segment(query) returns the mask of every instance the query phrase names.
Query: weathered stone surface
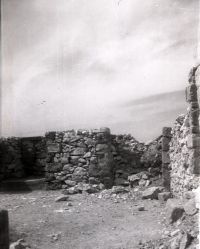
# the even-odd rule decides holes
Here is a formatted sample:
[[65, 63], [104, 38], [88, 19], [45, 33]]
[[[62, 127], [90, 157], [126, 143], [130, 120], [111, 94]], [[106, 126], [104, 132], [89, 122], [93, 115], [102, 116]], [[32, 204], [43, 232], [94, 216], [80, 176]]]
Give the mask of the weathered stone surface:
[[117, 185], [128, 186], [129, 185], [129, 181], [126, 180], [122, 178], [115, 178], [115, 180], [114, 184]]
[[71, 187], [67, 189], [64, 189], [62, 192], [62, 194], [67, 195], [71, 195], [80, 193], [80, 191], [75, 187]]
[[91, 194], [91, 193], [95, 193], [99, 192], [100, 189], [99, 189], [98, 185], [93, 185], [84, 183], [80, 183], [77, 185], [77, 189], [81, 191], [81, 192], [84, 191]]
[[62, 164], [66, 164], [69, 163], [69, 158], [67, 157], [62, 157], [60, 160]]
[[195, 200], [193, 197], [192, 199], [191, 199], [185, 203], [183, 207], [185, 212], [187, 213], [185, 214], [192, 215], [196, 214], [198, 210], [197, 211]]
[[184, 209], [182, 203], [181, 204], [180, 200], [176, 199], [168, 199], [166, 205], [166, 212], [167, 218], [169, 222], [169, 223], [173, 223], [177, 221], [177, 220], [181, 218], [184, 212]]
[[103, 152], [108, 150], [109, 149], [109, 145], [107, 144], [97, 144], [95, 149], [97, 153], [98, 152]]
[[89, 158], [93, 155], [92, 154], [89, 150], [89, 152], [85, 153], [83, 158]]
[[130, 182], [130, 186], [132, 187], [138, 185], [138, 183], [140, 179], [140, 178], [137, 174], [133, 174], [135, 175], [128, 176], [128, 181]]
[[80, 182], [84, 180], [87, 175], [87, 173], [85, 169], [81, 167], [77, 167], [74, 171], [72, 175], [72, 180], [78, 182]]
[[47, 152], [50, 153], [56, 153], [60, 152], [60, 144], [56, 143], [48, 143], [47, 146]]
[[86, 150], [85, 148], [81, 147], [79, 148], [74, 149], [71, 153], [71, 155], [80, 155], [81, 156], [85, 154]]
[[100, 175], [100, 169], [98, 165], [96, 164], [90, 164], [89, 167], [89, 176], [93, 177], [97, 177], [97, 179]]
[[[198, 174], [198, 170], [200, 163], [199, 151], [198, 147], [194, 148], [189, 148], [187, 142], [188, 144], [188, 137], [193, 138], [196, 136], [195, 134], [191, 135], [189, 127], [186, 125], [186, 121], [189, 117], [187, 113], [180, 122], [176, 122], [172, 130], [173, 137], [170, 144], [170, 159], [171, 161], [169, 166], [170, 170], [170, 190], [172, 191], [173, 195], [179, 197], [189, 190], [191, 190], [198, 187], [200, 178]], [[195, 174], [195, 166], [197, 170], [197, 174]]]
[[125, 188], [121, 186], [113, 186], [112, 189], [112, 193], [114, 194], [125, 193], [129, 192], [128, 189]]
[[189, 248], [187, 247], [191, 244], [192, 238], [192, 236], [188, 233], [187, 232], [185, 233], [181, 236], [180, 242], [179, 249], [184, 249]]
[[200, 137], [195, 136], [197, 135], [190, 134], [189, 136], [188, 134], [187, 140], [187, 144], [188, 148], [193, 148], [200, 147]]
[[61, 163], [48, 163], [46, 166], [46, 171], [49, 172], [57, 172], [61, 171], [63, 167]]
[[100, 184], [100, 180], [97, 178], [93, 177], [89, 177], [89, 183], [92, 184]]
[[158, 193], [158, 199], [161, 201], [166, 201], [173, 196], [171, 194], [170, 192], [161, 192], [163, 193]]
[[169, 164], [170, 162], [170, 157], [168, 152], [164, 151], [162, 153], [162, 163], [165, 164]]
[[65, 180], [65, 184], [68, 186], [72, 187], [76, 185], [76, 181], [69, 180]]
[[142, 199], [158, 199], [158, 193], [162, 192], [162, 188], [160, 187], [151, 187], [143, 191], [142, 195]]
[[168, 138], [172, 137], [172, 132], [171, 134], [172, 128], [170, 127], [163, 127], [162, 131], [162, 135], [165, 137], [170, 137]]
[[162, 151], [169, 151], [169, 146], [170, 148], [169, 144], [171, 140], [171, 136], [170, 138], [168, 137], [163, 137], [162, 140]]

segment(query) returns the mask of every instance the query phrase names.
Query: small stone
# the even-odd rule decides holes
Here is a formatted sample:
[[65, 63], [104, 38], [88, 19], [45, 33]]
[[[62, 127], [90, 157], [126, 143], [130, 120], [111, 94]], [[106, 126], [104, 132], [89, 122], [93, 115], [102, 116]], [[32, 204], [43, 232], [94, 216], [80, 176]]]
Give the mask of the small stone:
[[180, 230], [178, 229], [173, 231], [172, 231], [170, 235], [172, 237], [173, 237], [180, 233]]
[[195, 193], [191, 191], [188, 191], [184, 193], [184, 198], [187, 199], [191, 199], [195, 197]]
[[75, 149], [71, 154], [71, 155], [76, 156], [81, 156], [85, 154], [86, 150], [86, 149], [82, 147], [79, 147]]
[[180, 240], [180, 244], [179, 249], [184, 249], [189, 248], [187, 247], [191, 244], [192, 238], [192, 236], [188, 233], [184, 233], [181, 238]]
[[83, 158], [90, 158], [92, 155], [92, 153], [90, 152], [88, 152], [84, 154]]
[[150, 180], [146, 180], [145, 187], [148, 187], [150, 185], [151, 181]]
[[76, 184], [76, 182], [71, 180], [65, 180], [66, 185], [67, 185], [71, 187], [75, 186]]
[[186, 213], [187, 214], [192, 216], [192, 215], [196, 214], [198, 210], [197, 211], [196, 205], [194, 197], [193, 199], [191, 199], [185, 203], [183, 207]]
[[139, 187], [140, 186], [145, 186], [146, 184], [146, 180], [142, 179], [138, 182]]
[[121, 186], [113, 186], [111, 190], [112, 193], [115, 194], [121, 193], [125, 193], [129, 192], [127, 189]]
[[147, 180], [149, 178], [147, 174], [145, 173], [142, 174], [142, 179]]
[[62, 195], [58, 197], [55, 199], [55, 202], [67, 201], [69, 198], [70, 197], [66, 195]]
[[166, 205], [166, 213], [168, 214], [166, 214], [169, 221], [169, 223], [173, 223], [180, 219], [182, 216], [184, 212], [184, 209], [182, 205], [178, 199], [168, 199]]
[[140, 179], [140, 178], [137, 174], [133, 174], [133, 175], [128, 176], [128, 181], [130, 182], [130, 186], [132, 187], [136, 185], [138, 185], [138, 183]]
[[99, 184], [99, 189], [102, 190], [104, 190], [105, 189], [105, 185], [102, 183]]
[[162, 192], [162, 188], [158, 187], [151, 187], [147, 189], [142, 193], [142, 199], [158, 199], [158, 193]]
[[76, 188], [76, 185], [75, 187], [71, 187], [67, 189], [64, 189], [62, 192], [62, 194], [66, 195], [70, 194], [71, 195], [76, 194], [81, 192]]
[[145, 211], [145, 207], [143, 206], [139, 206], [138, 209], [138, 211]]

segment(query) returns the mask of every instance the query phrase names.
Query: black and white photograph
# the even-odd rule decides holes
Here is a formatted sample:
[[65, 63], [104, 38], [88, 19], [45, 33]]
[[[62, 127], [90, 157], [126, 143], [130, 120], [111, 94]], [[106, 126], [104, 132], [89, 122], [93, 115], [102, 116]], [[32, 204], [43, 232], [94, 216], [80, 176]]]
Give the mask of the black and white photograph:
[[199, 235], [200, 181], [200, 33], [200, 0], [4, 0], [0, 0], [0, 173], [0, 249], [200, 249]]

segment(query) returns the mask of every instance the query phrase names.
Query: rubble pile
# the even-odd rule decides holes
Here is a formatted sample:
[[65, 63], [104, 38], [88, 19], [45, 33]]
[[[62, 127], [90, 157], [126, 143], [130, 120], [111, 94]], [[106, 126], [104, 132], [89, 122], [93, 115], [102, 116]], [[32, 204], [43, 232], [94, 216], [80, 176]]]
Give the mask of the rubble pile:
[[157, 175], [161, 174], [162, 155], [162, 136], [159, 136], [159, 137], [149, 143], [145, 145], [145, 149], [144, 152], [141, 157], [141, 162], [144, 168], [147, 168], [150, 174], [151, 173], [153, 175]]
[[114, 178], [115, 178], [114, 184], [117, 185], [125, 185], [125, 186], [129, 184], [127, 180], [129, 175], [134, 174], [141, 172], [142, 168], [142, 165], [140, 159], [146, 148], [144, 144], [143, 143], [139, 143], [135, 138], [130, 135], [112, 135], [112, 150], [114, 162], [114, 170], [115, 174]]
[[163, 219], [163, 223], [165, 224], [165, 228], [162, 232], [162, 236], [159, 240], [142, 242], [139, 243], [138, 248], [143, 249], [188, 249], [195, 249], [199, 248], [199, 223], [198, 225], [199, 217], [199, 195], [198, 193], [200, 189], [199, 190], [186, 192], [182, 198], [171, 198], [166, 201], [164, 214]]

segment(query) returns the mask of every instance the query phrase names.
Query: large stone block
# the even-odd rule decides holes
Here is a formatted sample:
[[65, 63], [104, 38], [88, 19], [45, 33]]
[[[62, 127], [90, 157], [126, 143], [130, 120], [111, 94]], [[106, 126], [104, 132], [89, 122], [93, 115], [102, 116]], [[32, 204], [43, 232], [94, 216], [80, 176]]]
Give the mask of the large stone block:
[[171, 180], [170, 172], [169, 168], [166, 167], [166, 164], [165, 167], [162, 168], [162, 181], [163, 187], [165, 187], [168, 191], [170, 190], [170, 186]]
[[184, 204], [184, 206], [183, 206], [186, 213], [187, 214], [192, 216], [192, 215], [196, 214], [198, 210], [197, 211], [195, 200], [195, 198], [193, 198], [191, 199]]
[[200, 175], [200, 157], [195, 157], [191, 160], [190, 164], [190, 168], [191, 166], [193, 170], [193, 174]]
[[193, 134], [199, 134], [200, 130], [199, 131], [199, 126], [198, 125], [196, 126], [190, 126], [190, 133]]
[[170, 162], [170, 157], [168, 152], [164, 151], [162, 153], [162, 163], [165, 164], [169, 164]]
[[62, 171], [63, 166], [62, 165], [61, 163], [50, 163], [46, 164], [46, 172], [57, 172]]
[[97, 144], [95, 150], [96, 148], [96, 151], [97, 153], [102, 152], [108, 151], [109, 149], [109, 145], [107, 144]]
[[50, 153], [59, 153], [61, 148], [60, 144], [58, 143], [48, 143], [47, 146], [47, 152]]
[[162, 151], [169, 151], [169, 144], [171, 140], [171, 138], [167, 137], [163, 137], [162, 140]]
[[171, 134], [172, 128], [170, 127], [163, 127], [162, 131], [162, 135], [165, 137], [170, 137], [168, 138], [172, 137], [172, 132]]
[[151, 187], [147, 189], [142, 193], [142, 199], [158, 199], [158, 193], [161, 193], [163, 189], [164, 188], [158, 187]]
[[81, 156], [85, 154], [86, 150], [86, 148], [81, 147], [77, 147], [79, 148], [75, 148], [72, 152], [71, 155], [77, 156]]
[[84, 168], [80, 167], [77, 167], [74, 171], [72, 175], [72, 180], [77, 182], [81, 182], [84, 181], [87, 176], [87, 172]]
[[191, 134], [189, 136], [188, 134], [187, 141], [187, 147], [189, 148], [193, 148], [200, 147], [200, 136], [195, 135]]
[[100, 167], [99, 169], [98, 164], [90, 164], [89, 167], [89, 176], [94, 177], [99, 177], [100, 175]]
[[186, 101], [190, 103], [191, 102], [196, 102], [198, 101], [197, 92], [197, 88], [196, 84], [190, 84], [190, 85], [186, 87]]

